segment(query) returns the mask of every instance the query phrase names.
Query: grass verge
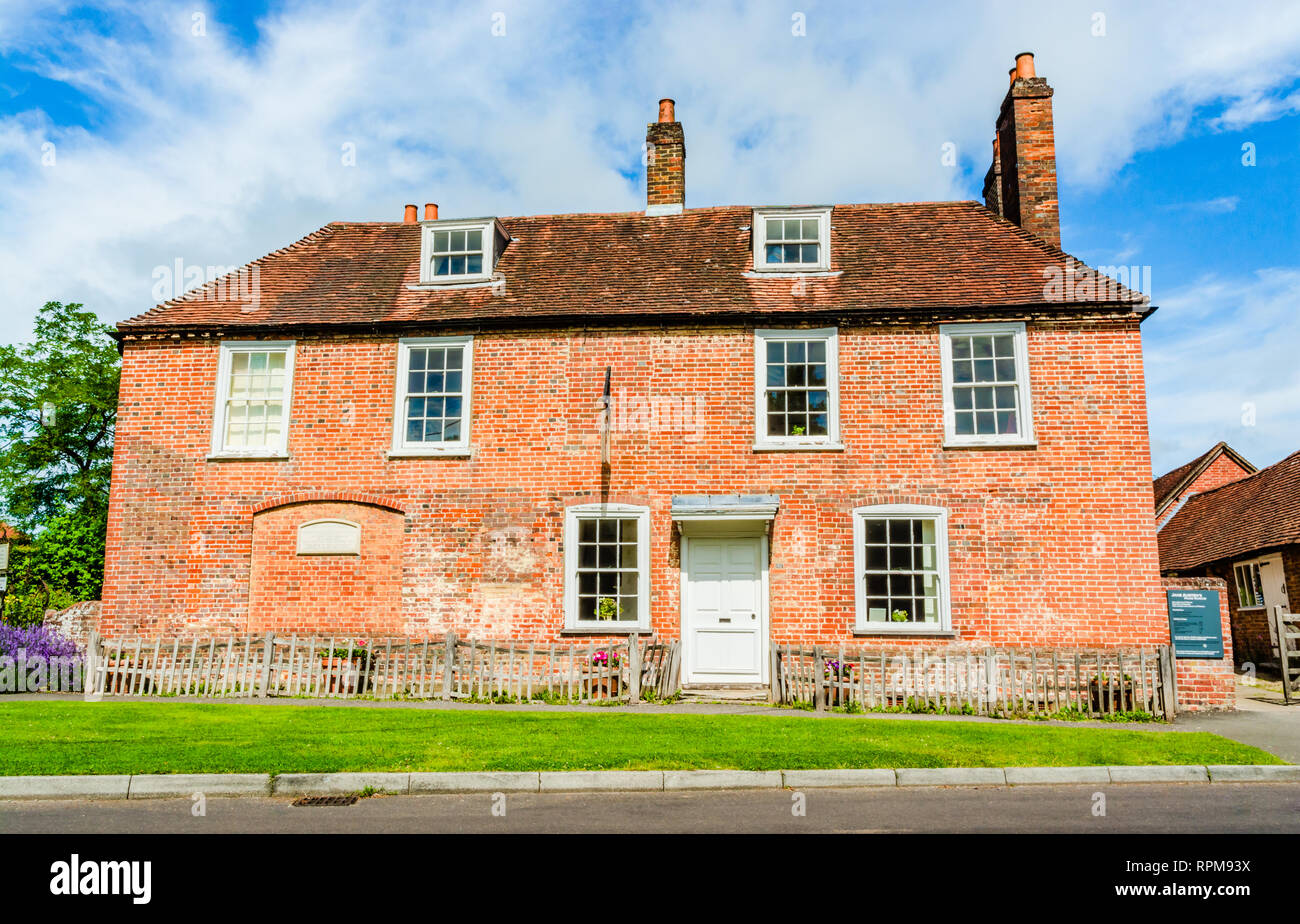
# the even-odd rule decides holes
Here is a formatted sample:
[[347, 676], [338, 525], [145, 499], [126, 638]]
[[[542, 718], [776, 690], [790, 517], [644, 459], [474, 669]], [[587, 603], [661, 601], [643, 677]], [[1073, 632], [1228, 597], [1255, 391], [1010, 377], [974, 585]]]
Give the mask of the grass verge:
[[729, 716], [559, 712], [463, 711], [164, 703], [0, 702], [0, 775], [246, 772], [418, 771], [622, 769], [756, 769], [1031, 766], [1284, 763], [1269, 753], [1210, 733], [870, 719], [822, 720], [773, 716]]

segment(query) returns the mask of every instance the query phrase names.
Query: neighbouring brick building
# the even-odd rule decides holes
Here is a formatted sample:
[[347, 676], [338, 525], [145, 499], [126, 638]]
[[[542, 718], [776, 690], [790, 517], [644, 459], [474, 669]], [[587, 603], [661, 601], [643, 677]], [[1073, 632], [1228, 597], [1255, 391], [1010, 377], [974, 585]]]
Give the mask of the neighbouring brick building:
[[768, 640], [968, 646], [1154, 646], [1170, 638], [1155, 545], [1140, 326], [1148, 301], [1071, 260], [1060, 248], [1050, 88], [1022, 54], [1001, 109], [984, 202], [685, 208], [685, 136], [668, 99], [648, 129], [647, 207], [643, 212], [450, 219], [408, 205], [403, 222], [334, 222], [245, 268], [238, 284], [212, 284], [119, 325], [123, 366], [102, 623], [106, 633], [231, 632], [441, 633], [538, 640], [642, 631], [682, 639], [686, 682], [766, 681]]
[[1152, 481], [1157, 529], [1161, 528], [1180, 508], [1186, 499], [1194, 495], [1240, 479], [1257, 471], [1252, 464], [1224, 442], [1219, 442], [1206, 453]]
[[1300, 587], [1300, 451], [1269, 467], [1233, 478], [1224, 470], [1219, 485], [1208, 480], [1162, 523], [1158, 535], [1161, 570], [1169, 576], [1214, 576], [1227, 582], [1234, 655], [1238, 664], [1276, 665], [1278, 638], [1270, 615], [1277, 606], [1290, 613], [1294, 594], [1287, 589]]

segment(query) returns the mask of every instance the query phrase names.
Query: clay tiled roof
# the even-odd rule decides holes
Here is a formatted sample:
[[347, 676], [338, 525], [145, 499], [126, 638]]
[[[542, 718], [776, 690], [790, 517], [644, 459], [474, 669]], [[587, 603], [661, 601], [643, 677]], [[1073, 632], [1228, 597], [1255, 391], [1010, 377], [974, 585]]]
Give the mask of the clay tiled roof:
[[1258, 550], [1300, 542], [1300, 451], [1277, 463], [1242, 479], [1190, 497], [1158, 534], [1161, 570], [1189, 570], [1208, 562], [1237, 557]]
[[1153, 488], [1155, 511], [1158, 515], [1222, 454], [1227, 454], [1248, 474], [1256, 471], [1255, 467], [1226, 443], [1221, 441], [1201, 456], [1153, 480]]
[[[118, 325], [123, 334], [166, 330], [330, 326], [497, 325], [575, 320], [580, 323], [633, 317], [688, 320], [710, 315], [769, 315], [861, 312], [935, 316], [936, 311], [1037, 306], [1043, 312], [1078, 309], [1077, 302], [1045, 299], [1045, 268], [1064, 266], [1067, 255], [971, 201], [938, 203], [835, 206], [832, 218], [832, 275], [805, 277], [800, 294], [788, 278], [753, 278], [750, 230], [753, 210], [744, 206], [689, 209], [675, 216], [649, 217], [640, 212], [502, 218], [499, 222], [512, 239], [495, 267], [505, 280], [504, 291], [479, 288], [412, 290], [419, 277], [420, 228], [418, 224], [335, 222], [258, 261], [258, 304], [232, 298], [233, 284], [222, 299], [212, 297], [213, 283]], [[1125, 289], [1104, 299], [1088, 298], [1086, 306], [1126, 314], [1145, 309], [1145, 297]]]

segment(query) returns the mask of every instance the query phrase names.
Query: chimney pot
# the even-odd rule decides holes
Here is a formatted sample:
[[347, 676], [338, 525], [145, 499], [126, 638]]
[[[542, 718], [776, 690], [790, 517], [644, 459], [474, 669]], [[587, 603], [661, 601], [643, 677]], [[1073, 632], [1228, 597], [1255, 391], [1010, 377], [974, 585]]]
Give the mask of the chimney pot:
[[675, 100], [668, 98], [664, 98], [659, 101], [659, 112], [658, 121], [661, 123], [670, 123], [676, 121], [675, 116]]
[[413, 204], [406, 204], [404, 210], [404, 223], [417, 223], [417, 207]]
[[1034, 54], [1031, 52], [1022, 52], [1017, 55], [1015, 59], [1016, 64], [1015, 71], [1015, 77], [1023, 79], [1030, 79], [1035, 77]]
[[436, 220], [438, 217], [438, 205], [435, 203], [426, 203], [424, 211], [424, 220]]
[[1017, 75], [1017, 67], [1013, 67], [1009, 69], [1009, 84], [1013, 85], [1016, 79]]

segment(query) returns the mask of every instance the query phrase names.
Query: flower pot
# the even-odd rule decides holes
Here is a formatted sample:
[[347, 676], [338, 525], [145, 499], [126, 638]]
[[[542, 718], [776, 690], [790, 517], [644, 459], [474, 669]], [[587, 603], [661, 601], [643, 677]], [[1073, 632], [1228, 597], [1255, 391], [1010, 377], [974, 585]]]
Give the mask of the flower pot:
[[325, 670], [325, 692], [351, 694], [364, 687], [367, 672], [365, 659], [361, 658], [323, 657], [320, 662]]
[[[1094, 713], [1101, 714], [1107, 714], [1111, 712], [1128, 712], [1134, 710], [1135, 696], [1134, 684], [1131, 680], [1112, 683], [1093, 680], [1090, 684], [1091, 707]], [[1112, 711], [1112, 697], [1114, 706]]]

